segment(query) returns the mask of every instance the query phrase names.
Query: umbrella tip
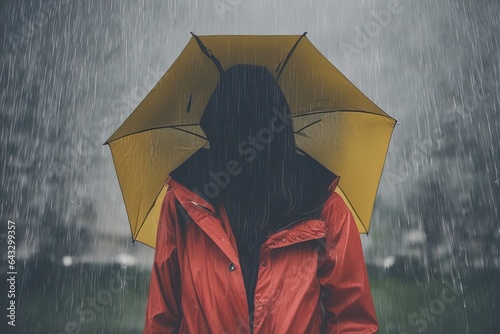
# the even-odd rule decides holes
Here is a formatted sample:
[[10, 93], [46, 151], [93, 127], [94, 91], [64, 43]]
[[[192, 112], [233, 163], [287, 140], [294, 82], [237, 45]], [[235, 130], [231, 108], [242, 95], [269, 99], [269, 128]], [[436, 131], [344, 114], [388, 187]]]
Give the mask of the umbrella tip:
[[307, 31], [303, 33], [302, 36], [306, 36], [307, 35]]

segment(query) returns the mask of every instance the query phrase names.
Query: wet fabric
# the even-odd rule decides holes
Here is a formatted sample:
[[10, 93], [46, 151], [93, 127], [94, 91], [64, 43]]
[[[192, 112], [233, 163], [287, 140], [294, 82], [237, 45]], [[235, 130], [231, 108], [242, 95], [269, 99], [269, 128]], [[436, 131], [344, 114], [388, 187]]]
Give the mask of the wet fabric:
[[110, 147], [116, 172], [125, 204], [133, 239], [155, 248], [158, 219], [166, 190], [164, 186], [167, 176], [176, 168], [208, 143], [200, 122], [209, 101], [221, 78], [221, 74], [241, 64], [249, 64], [266, 68], [280, 86], [290, 108], [297, 147], [337, 175], [342, 175], [338, 193], [352, 212], [360, 233], [368, 233], [375, 199], [389, 143], [396, 121], [369, 99], [320, 53], [304, 34], [300, 36], [286, 35], [270, 36], [238, 35], [202, 36], [192, 38], [174, 63], [158, 83], [133, 112], [106, 142]]
[[168, 181], [169, 187], [163, 202], [158, 229], [155, 255], [151, 279], [144, 333], [251, 333], [249, 317], [253, 318], [253, 333], [319, 333], [322, 326], [330, 333], [375, 333], [378, 327], [361, 246], [359, 233], [352, 214], [342, 198], [335, 190], [338, 183], [337, 178], [330, 187], [331, 194], [323, 207], [319, 218], [302, 220], [271, 235], [263, 244], [259, 256], [258, 272], [253, 303], [254, 311], [250, 314], [236, 242], [223, 207], [218, 218], [215, 208], [207, 201], [171, 177]]

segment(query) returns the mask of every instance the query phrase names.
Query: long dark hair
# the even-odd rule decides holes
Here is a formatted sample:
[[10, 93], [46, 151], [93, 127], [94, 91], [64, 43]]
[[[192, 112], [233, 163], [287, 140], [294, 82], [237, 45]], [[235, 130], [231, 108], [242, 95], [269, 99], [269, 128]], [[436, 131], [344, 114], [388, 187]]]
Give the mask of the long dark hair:
[[[281, 89], [271, 73], [264, 67], [249, 65], [237, 65], [225, 70], [205, 109], [200, 124], [209, 141], [210, 149], [198, 154], [182, 167], [190, 171], [184, 178], [191, 188], [195, 188], [217, 208], [222, 204], [226, 211], [237, 242], [240, 256], [256, 254], [268, 235], [302, 218], [315, 215], [328, 194], [328, 187], [335, 176], [311, 158], [297, 153], [292, 121], [289, 106]], [[182, 177], [180, 172], [176, 171], [178, 177]]]

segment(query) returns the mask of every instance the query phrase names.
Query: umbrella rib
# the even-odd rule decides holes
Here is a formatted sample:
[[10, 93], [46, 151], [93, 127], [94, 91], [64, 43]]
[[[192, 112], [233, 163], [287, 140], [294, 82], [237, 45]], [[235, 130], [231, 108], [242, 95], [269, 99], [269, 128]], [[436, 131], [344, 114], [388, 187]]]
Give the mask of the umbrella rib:
[[299, 38], [294, 45], [283, 62], [282, 63], [281, 67], [278, 67], [279, 71], [276, 77], [276, 81], [278, 81], [281, 75], [283, 70], [287, 64], [290, 58], [297, 46], [301, 39], [306, 36], [307, 32], [304, 32]]
[[356, 210], [347, 196], [345, 196], [345, 198], [349, 204], [349, 205], [352, 209], [353, 213], [358, 217], [359, 221], [363, 227], [367, 235], [368, 235], [369, 232], [364, 223], [361, 219], [359, 215]]
[[[369, 232], [363, 221], [361, 219], [355, 208], [352, 204], [348, 197], [342, 189], [343, 188], [339, 185], [338, 187], [343, 195], [342, 198], [346, 201], [349, 206], [349, 210], [350, 210], [352, 214], [358, 218], [359, 222], [363, 227], [366, 234], [368, 235]], [[361, 231], [360, 233], [362, 233]]]
[[316, 124], [317, 123], [323, 121], [320, 119], [318, 120], [317, 120], [303, 127], [296, 131], [295, 130], [295, 134], [297, 134], [301, 132], [307, 128], [311, 126]]
[[209, 140], [207, 138], [203, 136], [190, 131], [184, 129], [178, 128], [174, 126], [174, 127], [171, 128], [178, 130], [179, 131], [185, 132], [200, 138], [205, 140]]
[[209, 140], [203, 136], [196, 133], [192, 132], [191, 131], [179, 128], [179, 126], [187, 127], [188, 126], [199, 126], [199, 124], [195, 123], [197, 124], [187, 124], [168, 126], [162, 126], [151, 128], [146, 129], [135, 132], [129, 133], [118, 138], [116, 138], [111, 141], [106, 142], [105, 144], [109, 144], [114, 141], [133, 135], [139, 134], [144, 132], [163, 129], [176, 129], [176, 130], [188, 133], [205, 140]]
[[200, 38], [192, 32], [190, 32], [197, 42], [202, 52], [214, 63], [222, 77], [223, 73], [224, 75], [224, 70], [220, 62], [213, 54], [202, 42]]
[[[154, 130], [171, 128], [188, 133], [205, 140], [209, 140], [203, 136], [190, 131], [183, 129], [177, 127], [182, 126], [200, 126], [196, 123], [191, 124], [187, 124], [168, 126], [163, 126], [151, 128], [127, 134], [123, 136], [110, 141], [105, 142], [104, 145], [109, 144], [114, 141], [120, 139], [124, 138], [128, 136], [137, 134], [148, 131]], [[381, 115], [374, 112], [367, 111], [363, 110], [349, 109], [340, 109], [338, 110], [330, 110], [318, 111], [305, 114], [293, 115], [292, 118], [307, 117], [307, 116], [325, 114], [337, 112], [351, 112], [364, 113], [387, 118], [394, 120], [393, 118], [388, 115]], [[298, 133], [305, 128], [302, 128], [294, 133]], [[305, 127], [307, 127], [316, 123], [313, 123]]]
[[382, 117], [393, 119], [391, 116], [387, 115], [381, 115], [377, 113], [364, 110], [350, 109], [340, 109], [336, 110], [326, 110], [313, 112], [300, 114], [297, 115], [293, 115], [292, 118], [307, 117], [307, 116], [325, 114], [329, 113], [342, 112], [352, 112], [369, 114]]
[[[120, 139], [133, 135], [148, 131], [171, 128], [188, 133], [205, 140], [209, 140], [206, 137], [184, 129], [178, 128], [180, 126], [200, 126], [196, 123], [191, 124], [187, 124], [167, 126], [162, 126], [158, 127], [150, 128], [127, 134], [118, 138], [113, 139], [115, 140], [105, 142], [104, 145], [109, 144], [114, 141]], [[382, 115], [372, 112], [363, 110], [349, 109], [340, 109], [338, 110], [328, 110], [313, 112], [305, 114], [293, 115], [292, 118], [307, 117], [307, 116], [324, 114], [338, 112], [351, 112], [364, 113], [387, 118], [394, 120], [393, 118], [388, 115]], [[296, 133], [302, 131], [305, 127], [295, 132]], [[305, 126], [307, 127], [312, 125], [317, 122], [313, 122], [312, 124]]]
[[158, 198], [158, 197], [162, 190], [164, 185], [165, 185], [166, 179], [162, 187], [158, 193], [157, 194], [154, 201], [144, 217], [143, 221], [141, 222], [140, 226], [135, 235], [134, 237], [133, 235], [133, 241], [137, 240], [135, 239], [139, 234], [145, 223], [147, 218], [151, 211], [154, 207]]

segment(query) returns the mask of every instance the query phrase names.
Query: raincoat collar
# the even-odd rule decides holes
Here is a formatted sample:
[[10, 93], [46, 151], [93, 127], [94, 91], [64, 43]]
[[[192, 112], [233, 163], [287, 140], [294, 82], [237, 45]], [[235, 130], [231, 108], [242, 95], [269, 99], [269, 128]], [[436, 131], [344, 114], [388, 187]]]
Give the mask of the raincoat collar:
[[[189, 189], [179, 182], [169, 176], [166, 182], [172, 190], [174, 192], [175, 196], [181, 205], [186, 208], [186, 206], [194, 206], [199, 208], [203, 210], [207, 213], [215, 216], [216, 211], [213, 205], [204, 198], [193, 191]], [[340, 178], [338, 175], [332, 182], [328, 188], [331, 197], [335, 191], [338, 185]], [[292, 223], [279, 230], [287, 229], [285, 228], [296, 223], [297, 221]], [[307, 218], [301, 218], [300, 221], [309, 219]], [[325, 203], [329, 202], [327, 200]]]
[[[226, 255], [232, 263], [239, 263], [237, 248], [233, 237], [227, 233], [224, 227], [225, 222], [228, 226], [227, 216], [223, 207], [220, 211], [221, 224], [214, 224], [214, 217], [216, 217], [216, 211], [213, 205], [202, 197], [175, 180], [169, 176], [167, 182], [174, 195], [187, 214], [217, 245]], [[326, 227], [325, 220], [322, 213], [320, 218], [314, 217], [305, 217], [295, 221], [287, 225], [270, 235], [261, 247], [261, 251], [265, 249], [271, 249], [280, 248], [307, 241], [324, 238], [326, 237]], [[324, 204], [323, 209], [328, 205], [337, 186], [340, 178], [337, 176], [329, 186], [330, 196]]]

